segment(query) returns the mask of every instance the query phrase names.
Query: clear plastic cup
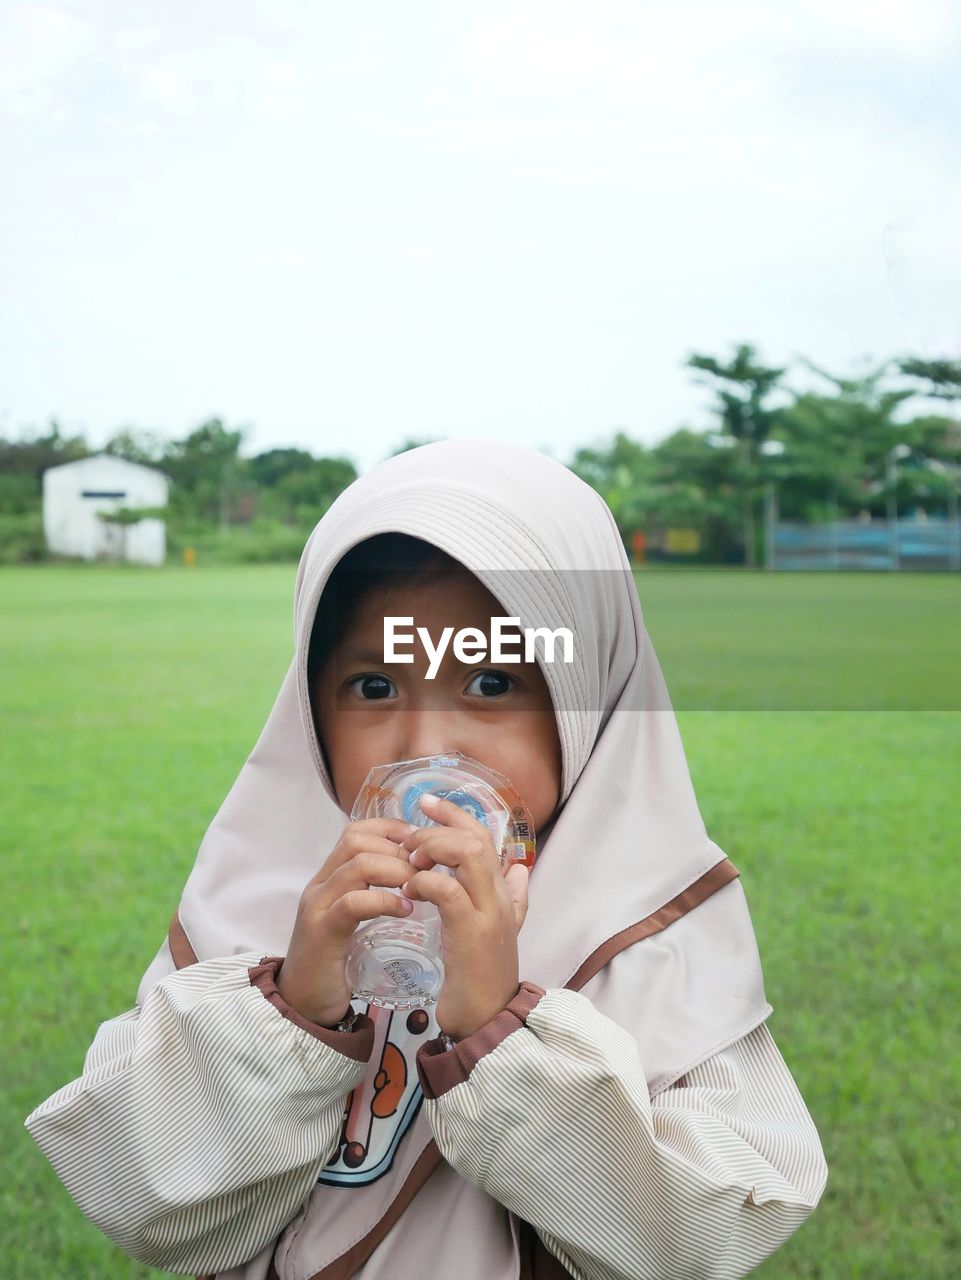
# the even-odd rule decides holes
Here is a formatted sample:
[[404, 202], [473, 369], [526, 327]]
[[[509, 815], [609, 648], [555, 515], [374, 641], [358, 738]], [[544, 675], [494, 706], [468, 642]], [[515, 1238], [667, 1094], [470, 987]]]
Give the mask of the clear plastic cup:
[[[535, 834], [528, 809], [507, 778], [470, 757], [453, 753], [412, 759], [374, 767], [368, 775], [350, 812], [352, 821], [375, 817], [396, 817], [423, 828], [440, 825], [426, 816], [419, 804], [420, 796], [428, 792], [453, 801], [489, 827], [504, 870], [514, 860], [533, 866], [535, 852]], [[444, 983], [440, 915], [433, 903], [414, 901], [412, 913], [403, 919], [385, 915], [360, 924], [353, 934], [346, 964], [346, 977], [355, 997], [374, 1005], [403, 1011], [435, 1005]], [[434, 870], [454, 876], [453, 870], [437, 864]], [[400, 889], [389, 887], [388, 891], [402, 896]]]

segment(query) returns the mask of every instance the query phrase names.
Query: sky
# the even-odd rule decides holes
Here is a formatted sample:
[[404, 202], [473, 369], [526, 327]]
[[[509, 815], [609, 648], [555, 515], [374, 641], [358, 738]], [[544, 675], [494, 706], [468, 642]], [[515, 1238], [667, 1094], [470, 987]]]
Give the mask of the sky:
[[692, 350], [725, 356], [738, 341], [754, 342], [767, 362], [790, 365], [801, 355], [839, 375], [899, 353], [961, 357], [961, 13], [955, 0], [678, 0], [671, 3], [383, 3], [354, 6], [305, 0], [76, 0], [0, 3], [0, 436], [56, 420], [97, 447], [125, 426], [177, 439], [213, 415], [245, 431], [244, 453], [290, 445], [351, 459], [364, 471], [406, 440], [477, 436], [529, 444], [567, 462], [577, 447], [605, 442], [618, 430], [651, 444], [681, 426], [709, 427], [709, 394], [683, 365]]

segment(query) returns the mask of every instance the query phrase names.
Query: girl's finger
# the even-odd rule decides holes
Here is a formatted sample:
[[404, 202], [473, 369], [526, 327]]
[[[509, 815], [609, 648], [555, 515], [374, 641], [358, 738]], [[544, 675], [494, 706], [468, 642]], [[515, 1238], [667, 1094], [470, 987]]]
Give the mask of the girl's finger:
[[448, 800], [436, 797], [428, 793], [418, 799], [424, 812], [436, 825], [415, 828], [402, 842], [403, 846], [410, 851], [415, 851], [425, 842], [437, 834], [439, 830], [460, 830], [473, 835], [486, 843], [492, 860], [498, 867], [501, 863], [489, 827], [459, 806]]
[[413, 824], [398, 818], [381, 817], [356, 820], [348, 823], [341, 835], [341, 839], [361, 834], [369, 833], [374, 836], [385, 837], [396, 843], [401, 843], [406, 837], [419, 829]]
[[388, 817], [375, 817], [366, 819], [359, 819], [348, 823], [345, 832], [349, 828], [362, 831], [367, 831], [399, 840], [408, 834], [419, 829], [415, 825], [400, 818]]
[[519, 933], [526, 918], [528, 907], [529, 868], [523, 863], [514, 863], [505, 874], [504, 881], [513, 904], [517, 931]]
[[321, 868], [312, 878], [311, 884], [323, 883], [340, 867], [363, 852], [377, 853], [407, 860], [407, 852], [402, 843], [405, 838], [418, 829], [412, 825], [397, 819], [371, 819], [349, 824], [344, 831]]
[[485, 912], [493, 909], [499, 899], [497, 882], [502, 878], [500, 864], [490, 852], [489, 843], [467, 831], [455, 831], [449, 828], [433, 828], [426, 839], [420, 842], [411, 856], [410, 867], [427, 871], [435, 863], [452, 869], [457, 880], [466, 890], [475, 908]]
[[398, 888], [410, 876], [410, 867], [405, 858], [365, 851], [339, 867], [321, 884], [317, 885], [312, 891], [315, 896], [316, 909], [323, 910], [347, 892], [378, 886]]
[[359, 922], [385, 914], [406, 919], [410, 912], [403, 904], [403, 899], [383, 889], [351, 890], [332, 903], [325, 916], [328, 932], [341, 942], [351, 936]]
[[464, 887], [451, 877], [439, 872], [425, 870], [417, 872], [400, 888], [403, 895], [413, 900], [421, 900], [433, 903], [441, 915], [442, 923], [455, 930], [468, 918], [475, 914], [475, 908]]
[[[486, 825], [460, 806], [449, 800], [438, 797], [430, 793], [425, 793], [419, 797], [418, 802], [425, 815], [442, 827], [460, 829], [471, 833], [489, 842], [493, 856], [496, 861], [497, 856], [489, 829]], [[426, 838], [437, 831], [437, 827], [415, 829], [403, 842], [408, 849], [414, 849]]]

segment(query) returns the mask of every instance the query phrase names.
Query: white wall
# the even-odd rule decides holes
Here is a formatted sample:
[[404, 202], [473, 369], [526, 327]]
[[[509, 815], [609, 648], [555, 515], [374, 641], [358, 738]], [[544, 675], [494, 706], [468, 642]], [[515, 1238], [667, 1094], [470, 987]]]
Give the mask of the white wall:
[[165, 557], [165, 522], [159, 519], [149, 519], [130, 526], [112, 525], [97, 519], [97, 511], [113, 512], [123, 507], [166, 506], [168, 498], [168, 478], [157, 470], [108, 455], [99, 455], [48, 469], [43, 473], [43, 512], [45, 539], [51, 553], [93, 560], [100, 558], [121, 559], [143, 564], [163, 565]]

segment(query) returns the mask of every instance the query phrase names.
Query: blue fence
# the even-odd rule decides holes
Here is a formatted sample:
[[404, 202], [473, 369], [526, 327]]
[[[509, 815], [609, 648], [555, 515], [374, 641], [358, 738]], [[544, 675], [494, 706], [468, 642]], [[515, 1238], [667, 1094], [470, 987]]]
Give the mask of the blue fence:
[[768, 567], [779, 570], [799, 569], [912, 570], [961, 570], [961, 521], [931, 518], [926, 520], [904, 519], [896, 521], [841, 521], [816, 525], [778, 521], [773, 527], [768, 554]]

